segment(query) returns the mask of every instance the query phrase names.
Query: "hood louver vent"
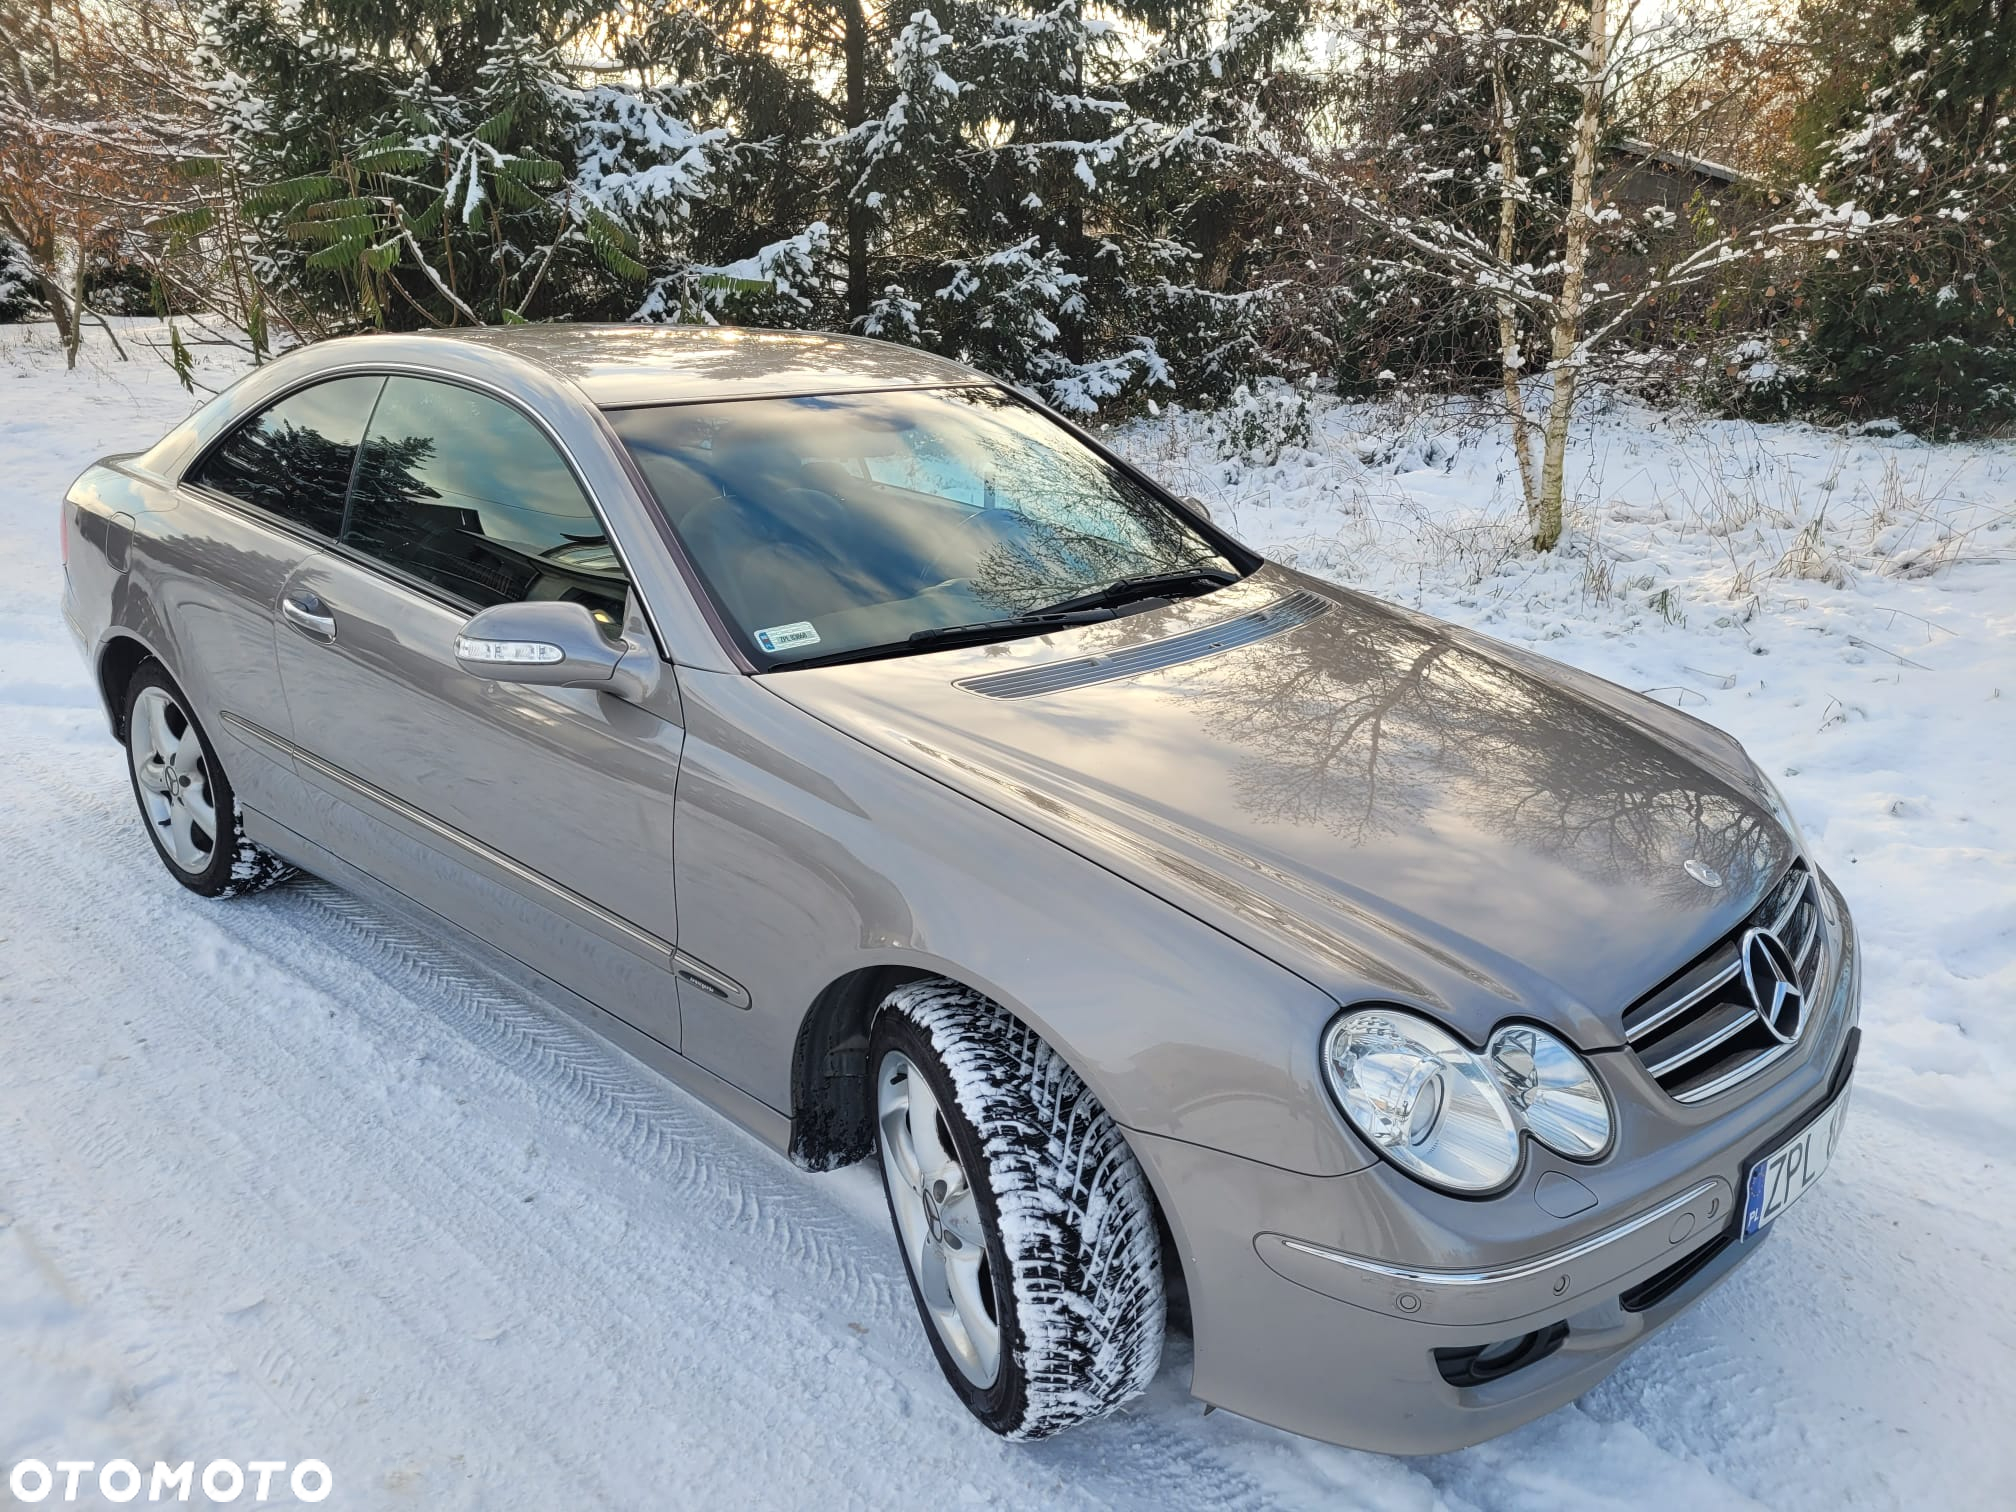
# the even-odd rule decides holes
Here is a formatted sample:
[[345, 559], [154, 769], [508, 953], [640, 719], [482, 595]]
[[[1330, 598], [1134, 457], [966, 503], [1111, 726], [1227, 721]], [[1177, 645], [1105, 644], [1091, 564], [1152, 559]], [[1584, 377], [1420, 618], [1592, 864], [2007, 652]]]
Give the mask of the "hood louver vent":
[[1105, 655], [1078, 658], [960, 680], [956, 685], [964, 690], [999, 699], [1019, 699], [1059, 692], [1163, 669], [1231, 648], [1247, 645], [1312, 621], [1331, 608], [1329, 601], [1311, 591], [1301, 590], [1255, 610], [1209, 626]]

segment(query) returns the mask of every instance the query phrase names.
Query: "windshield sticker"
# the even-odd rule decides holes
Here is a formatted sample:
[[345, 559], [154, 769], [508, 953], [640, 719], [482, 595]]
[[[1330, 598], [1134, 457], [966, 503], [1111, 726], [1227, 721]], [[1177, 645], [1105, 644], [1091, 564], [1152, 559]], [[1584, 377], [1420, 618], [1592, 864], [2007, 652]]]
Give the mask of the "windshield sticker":
[[818, 643], [820, 639], [819, 633], [809, 621], [789, 624], [762, 629], [755, 632], [754, 638], [761, 649], [770, 653], [774, 653]]

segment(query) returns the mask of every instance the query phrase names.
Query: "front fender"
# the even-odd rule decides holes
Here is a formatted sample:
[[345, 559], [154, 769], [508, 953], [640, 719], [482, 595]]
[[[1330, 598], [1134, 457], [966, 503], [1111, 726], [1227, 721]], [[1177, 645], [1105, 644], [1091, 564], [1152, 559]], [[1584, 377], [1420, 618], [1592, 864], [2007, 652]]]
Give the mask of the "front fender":
[[1321, 1083], [1320, 1038], [1336, 1004], [1298, 976], [1097, 864], [822, 723], [744, 676], [680, 673], [688, 723], [674, 825], [680, 946], [745, 986], [754, 1005], [747, 1011], [682, 993], [682, 1052], [778, 1109], [793, 1107], [793, 1061], [806, 1012], [838, 978], [881, 969], [949, 976], [985, 993], [1038, 1032], [1068, 1061], [1121, 1125], [1315, 1175], [1361, 1170], [1374, 1158], [1346, 1132]]

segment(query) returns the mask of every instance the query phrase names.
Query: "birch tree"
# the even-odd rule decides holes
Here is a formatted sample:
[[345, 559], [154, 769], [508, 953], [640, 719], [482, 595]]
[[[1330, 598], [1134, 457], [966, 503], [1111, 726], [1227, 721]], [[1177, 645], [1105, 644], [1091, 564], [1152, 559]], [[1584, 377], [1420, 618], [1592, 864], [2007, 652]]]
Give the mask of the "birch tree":
[[[1619, 38], [1612, 30], [1610, 0], [1591, 0], [1576, 62], [1581, 72], [1581, 108], [1576, 120], [1568, 199], [1566, 207], [1559, 290], [1552, 302], [1550, 390], [1537, 492], [1528, 495], [1527, 504], [1536, 549], [1552, 550], [1561, 536], [1566, 438], [1589, 349], [1583, 344], [1584, 292], [1597, 209], [1594, 195], [1597, 143], [1606, 119], [1611, 79], [1611, 59]], [[1531, 463], [1521, 450], [1521, 478], [1531, 475]], [[1622, 8], [1624, 26], [1636, 6], [1628, 0]], [[1522, 418], [1524, 405], [1514, 405]]]
[[[1268, 142], [1279, 181], [1319, 214], [1294, 256], [1321, 278], [1325, 227], [1354, 226], [1355, 240], [1331, 265], [1335, 277], [1384, 275], [1393, 287], [1439, 286], [1490, 311], [1516, 466], [1534, 547], [1551, 551], [1561, 539], [1568, 438], [1579, 400], [1601, 357], [1634, 320], [1678, 291], [1727, 275], [1731, 264], [1867, 235], [1885, 223], [1850, 205], [1829, 206], [1809, 186], [1730, 181], [1725, 195], [1696, 194], [1682, 235], [1670, 235], [1680, 217], [1668, 204], [1625, 210], [1615, 193], [1637, 163], [1653, 162], [1706, 183], [1738, 177], [1683, 150], [1685, 118], [1652, 106], [1684, 94], [1683, 83], [1713, 75], [1725, 95], [1732, 57], [1761, 56], [1783, 41], [1716, 0], [1685, 0], [1644, 16], [1636, 0], [1420, 0], [1399, 12], [1357, 11], [1346, 29], [1338, 147], [1276, 134]], [[1596, 255], [1631, 250], [1628, 277], [1592, 277]], [[1441, 108], [1423, 121], [1423, 97]]]

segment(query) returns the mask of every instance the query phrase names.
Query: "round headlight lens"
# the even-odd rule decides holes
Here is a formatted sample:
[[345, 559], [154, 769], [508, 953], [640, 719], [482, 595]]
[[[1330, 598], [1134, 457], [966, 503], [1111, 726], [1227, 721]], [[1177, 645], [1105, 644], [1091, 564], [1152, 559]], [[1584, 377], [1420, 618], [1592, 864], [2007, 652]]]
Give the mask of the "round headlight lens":
[[1570, 1158], [1591, 1159], [1604, 1153], [1610, 1142], [1612, 1125], [1608, 1101], [1588, 1066], [1572, 1049], [1544, 1030], [1526, 1024], [1510, 1024], [1495, 1031], [1484, 1052], [1490, 1071], [1522, 1125], [1545, 1146]]
[[1520, 1159], [1518, 1125], [1482, 1058], [1433, 1022], [1397, 1010], [1369, 1009], [1348, 1014], [1331, 1026], [1324, 1043], [1324, 1068], [1338, 1101], [1352, 1125], [1400, 1167], [1428, 1183], [1459, 1192], [1485, 1192], [1501, 1186], [1515, 1173]]

